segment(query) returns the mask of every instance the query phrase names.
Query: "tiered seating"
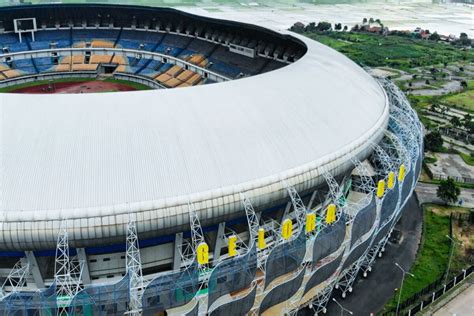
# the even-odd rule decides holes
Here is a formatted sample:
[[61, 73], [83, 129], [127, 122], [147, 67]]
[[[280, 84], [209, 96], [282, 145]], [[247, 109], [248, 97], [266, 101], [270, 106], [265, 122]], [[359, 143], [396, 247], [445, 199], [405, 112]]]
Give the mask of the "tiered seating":
[[89, 64], [93, 64], [110, 63], [112, 58], [112, 56], [108, 55], [101, 55], [93, 54], [95, 55], [91, 55]]
[[[277, 61], [259, 57], [251, 58], [229, 52], [228, 48], [215, 43], [195, 38], [168, 33], [162, 33], [154, 31], [133, 30], [83, 29], [70, 29], [66, 30], [40, 30], [35, 33], [35, 42], [31, 40], [31, 35], [25, 34], [23, 43], [19, 43], [17, 34], [12, 33], [0, 34], [0, 47], [8, 47], [10, 52], [25, 51], [30, 47], [34, 50], [49, 49], [54, 41], [57, 48], [78, 47], [85, 48], [88, 42], [92, 48], [113, 48], [113, 47], [153, 51], [177, 57], [200, 67], [206, 68], [223, 75], [232, 78], [266, 72], [281, 67], [282, 63]], [[134, 74], [148, 77], [156, 80], [169, 87], [193, 85], [213, 82], [209, 80], [202, 80], [201, 76], [188, 70], [150, 59], [92, 54], [88, 63], [84, 63], [84, 56], [71, 56], [62, 58], [58, 66], [54, 64], [54, 58], [50, 57], [20, 60], [15, 60], [11, 69], [6, 70], [1, 76], [6, 77], [54, 71], [95, 71], [100, 64], [118, 64], [116, 72]], [[280, 47], [275, 48], [271, 43], [262, 43], [245, 39], [241, 40], [237, 37], [228, 39], [241, 45], [255, 48], [260, 52], [265, 52], [271, 55], [277, 50], [287, 57], [295, 54], [290, 48]], [[206, 38], [217, 40], [211, 31]], [[224, 42], [225, 33], [220, 35], [219, 41]]]
[[[20, 43], [19, 40], [18, 35], [14, 33], [7, 33], [3, 34], [0, 34], [0, 48], [8, 48], [10, 52], [16, 52], [27, 51], [29, 50], [28, 45], [24, 42]], [[29, 35], [24, 35], [27, 36]]]
[[39, 72], [46, 72], [53, 71], [54, 69], [53, 59], [50, 57], [46, 57], [44, 58], [35, 58], [35, 62]]
[[162, 33], [141, 31], [137, 31], [123, 30], [121, 37], [117, 44], [118, 47], [126, 48], [131, 49], [139, 49], [140, 44], [144, 45], [143, 49], [151, 51], [154, 46], [161, 41], [164, 35]]
[[8, 66], [3, 64], [0, 64], [0, 71], [2, 75], [3, 79], [1, 80], [7, 79], [14, 78], [19, 76], [23, 74], [19, 71], [14, 69], [12, 69]]
[[36, 69], [35, 69], [31, 58], [29, 58], [27, 59], [15, 60], [13, 64], [14, 64], [14, 69], [17, 70], [21, 71], [24, 74], [34, 74], [36, 73]]
[[191, 63], [199, 66], [205, 68], [208, 63], [207, 58], [206, 60], [205, 56], [198, 54], [194, 54], [187, 58], [185, 58], [187, 61]]
[[182, 53], [183, 53], [183, 51], [187, 46], [189, 44], [190, 40], [189, 38], [172, 34], [166, 34], [161, 43], [156, 49], [155, 51], [158, 52], [173, 56], [177, 56]]
[[55, 31], [39, 31], [35, 33], [35, 41], [30, 41], [30, 44], [33, 50], [48, 49], [50, 48], [50, 43], [55, 42], [57, 48], [65, 48], [71, 46], [70, 35], [70, 30], [57, 30]]
[[190, 86], [198, 84], [201, 80], [201, 76], [189, 70], [183, 70], [183, 68], [179, 66], [175, 65], [170, 68], [165, 72], [155, 78], [155, 80], [161, 83], [165, 86], [169, 88]]
[[154, 60], [152, 60], [147, 66], [147, 67], [141, 70], [138, 74], [153, 78], [157, 76], [160, 72], [160, 69], [163, 64], [161, 62]]
[[84, 56], [80, 55], [74, 55], [72, 56], [67, 56], [63, 58], [58, 66], [56, 66], [55, 70], [59, 72], [80, 71], [96, 71], [98, 67], [98, 64], [85, 64], [84, 61]]

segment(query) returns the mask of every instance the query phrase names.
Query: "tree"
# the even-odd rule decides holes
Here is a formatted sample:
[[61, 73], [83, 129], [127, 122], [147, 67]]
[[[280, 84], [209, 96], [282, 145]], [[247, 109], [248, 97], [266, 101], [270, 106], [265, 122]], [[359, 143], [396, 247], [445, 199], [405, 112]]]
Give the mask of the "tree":
[[377, 19], [374, 21], [380, 25], [382, 25], [382, 23], [380, 19]]
[[319, 22], [316, 27], [317, 31], [323, 32], [324, 31], [328, 31], [332, 30], [332, 26], [331, 23], [323, 21], [321, 22]]
[[365, 24], [367, 23], [367, 18], [363, 18], [363, 19], [362, 23]]
[[337, 25], [336, 23], [334, 28], [337, 32], [338, 31], [342, 29], [342, 24], [341, 23], [337, 23]]
[[461, 86], [463, 89], [467, 89], [468, 85], [466, 81], [464, 80], [460, 82]]
[[306, 32], [311, 32], [316, 30], [316, 26], [315, 22], [310, 22], [307, 26], [306, 24], [305, 31]]
[[457, 116], [453, 116], [450, 121], [453, 126], [456, 127], [460, 127], [461, 125], [461, 121]]
[[464, 32], [460, 34], [459, 43], [464, 46], [468, 46], [471, 45], [471, 41], [466, 33], [464, 33]]
[[460, 193], [460, 189], [453, 179], [451, 178], [446, 179], [448, 180], [442, 180], [437, 190], [437, 196], [447, 204], [452, 203], [456, 203], [458, 200]]
[[348, 30], [348, 26], [346, 24], [343, 29], [344, 33], [345, 32]]
[[304, 24], [300, 22], [296, 22], [290, 29], [292, 31], [298, 33], [303, 33], [305, 30], [305, 26]]
[[441, 135], [439, 131], [434, 131], [432, 132], [427, 134], [424, 139], [425, 149], [431, 151], [441, 151], [443, 146], [443, 140]]
[[369, 20], [369, 24], [370, 24], [374, 23], [374, 19], [371, 17]]
[[428, 39], [432, 41], [439, 41], [440, 39], [440, 37], [437, 32], [435, 32], [431, 34], [430, 35]]

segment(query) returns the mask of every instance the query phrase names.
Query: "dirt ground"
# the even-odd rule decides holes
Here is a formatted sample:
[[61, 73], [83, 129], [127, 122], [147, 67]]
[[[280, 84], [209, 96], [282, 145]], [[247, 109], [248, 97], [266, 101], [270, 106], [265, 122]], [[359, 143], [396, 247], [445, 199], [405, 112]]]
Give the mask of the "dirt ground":
[[107, 92], [130, 91], [136, 91], [136, 89], [124, 84], [101, 81], [85, 81], [81, 82], [66, 82], [47, 84], [29, 87], [22, 88], [12, 91], [14, 93], [42, 94], [73, 94], [90, 93]]

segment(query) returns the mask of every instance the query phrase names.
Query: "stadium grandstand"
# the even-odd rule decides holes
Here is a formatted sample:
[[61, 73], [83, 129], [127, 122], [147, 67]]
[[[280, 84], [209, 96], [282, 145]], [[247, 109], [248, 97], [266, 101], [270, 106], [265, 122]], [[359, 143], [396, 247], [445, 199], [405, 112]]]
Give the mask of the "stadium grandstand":
[[46, 4], [0, 7], [0, 88], [30, 85], [38, 81], [77, 78], [100, 80], [107, 76], [152, 87], [149, 91], [71, 94], [0, 93], [0, 315], [296, 315], [302, 308], [310, 306], [316, 314], [324, 312], [333, 291], [347, 296], [358, 274], [366, 277], [381, 254], [420, 175], [423, 147], [423, 127], [402, 92], [389, 80], [372, 77], [346, 57], [325, 46], [297, 34], [237, 22], [212, 19], [165, 8], [96, 4]]

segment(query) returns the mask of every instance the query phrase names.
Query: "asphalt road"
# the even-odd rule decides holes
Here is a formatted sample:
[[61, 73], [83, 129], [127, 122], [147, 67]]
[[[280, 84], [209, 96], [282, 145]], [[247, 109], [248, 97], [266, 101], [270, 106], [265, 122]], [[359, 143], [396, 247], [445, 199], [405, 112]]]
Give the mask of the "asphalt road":
[[[341, 292], [337, 290], [333, 291], [333, 296], [343, 306], [353, 312], [354, 316], [366, 316], [381, 310], [385, 304], [393, 295], [400, 285], [402, 274], [399, 269], [395, 266], [395, 262], [399, 263], [404, 269], [409, 269], [414, 262], [420, 241], [422, 229], [422, 211], [414, 194], [407, 203], [403, 211], [402, 217], [396, 226], [394, 232], [400, 231], [400, 234], [395, 233], [391, 236], [397, 235], [399, 236], [395, 241], [391, 240], [387, 245], [382, 258], [378, 258], [372, 268], [372, 272], [364, 279], [361, 272], [353, 285], [353, 292], [348, 294], [345, 299], [341, 299]], [[330, 316], [335, 315], [341, 315], [341, 310], [331, 299], [327, 307], [327, 311], [326, 315]], [[298, 314], [300, 315], [314, 315], [314, 312], [308, 308]]]
[[[418, 182], [416, 189], [417, 194], [420, 204], [428, 203], [445, 204], [442, 200], [438, 198], [436, 194], [439, 185]], [[462, 206], [467, 207], [474, 207], [474, 189], [461, 188], [461, 194], [458, 200], [462, 200]]]

